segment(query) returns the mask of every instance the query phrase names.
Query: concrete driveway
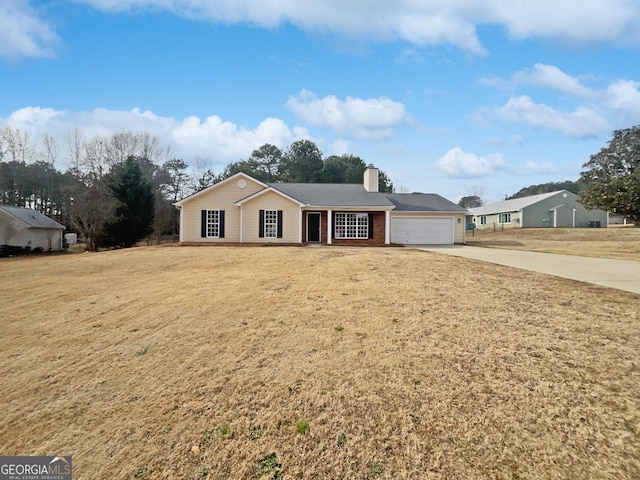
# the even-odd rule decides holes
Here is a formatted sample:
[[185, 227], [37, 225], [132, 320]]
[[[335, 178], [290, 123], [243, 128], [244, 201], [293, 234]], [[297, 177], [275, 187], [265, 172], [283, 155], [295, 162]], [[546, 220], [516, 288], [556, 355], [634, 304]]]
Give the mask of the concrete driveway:
[[454, 245], [446, 246], [407, 246], [412, 248], [473, 259], [547, 274], [640, 294], [640, 262], [629, 260], [606, 259], [534, 252]]

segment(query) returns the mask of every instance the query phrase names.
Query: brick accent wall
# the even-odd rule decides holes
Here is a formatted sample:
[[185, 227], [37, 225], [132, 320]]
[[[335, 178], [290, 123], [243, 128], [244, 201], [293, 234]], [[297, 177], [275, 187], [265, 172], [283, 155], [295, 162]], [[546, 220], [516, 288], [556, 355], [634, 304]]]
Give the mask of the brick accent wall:
[[[373, 238], [369, 239], [336, 239], [332, 232], [332, 244], [342, 246], [377, 246], [385, 244], [385, 212], [371, 212], [373, 216]], [[321, 236], [320, 243], [327, 245], [327, 220], [328, 216], [326, 211], [321, 211]], [[307, 236], [307, 212], [304, 212], [302, 224], [303, 232], [302, 238], [304, 243], [308, 243]], [[343, 213], [339, 211], [333, 211], [332, 214]]]

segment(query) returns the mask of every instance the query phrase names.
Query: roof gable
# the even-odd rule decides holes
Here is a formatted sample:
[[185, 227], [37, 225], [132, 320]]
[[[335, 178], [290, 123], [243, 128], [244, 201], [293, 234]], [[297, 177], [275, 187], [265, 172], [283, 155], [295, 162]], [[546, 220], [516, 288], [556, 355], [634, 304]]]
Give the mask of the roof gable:
[[24, 223], [30, 228], [61, 229], [65, 229], [65, 226], [57, 222], [35, 210], [27, 208], [14, 206], [0, 206], [0, 210]]
[[261, 186], [265, 188], [269, 186], [242, 172], [236, 174], [195, 193], [173, 204], [177, 207], [181, 207], [184, 203], [189, 202], [203, 195], [210, 193], [215, 190], [234, 181], [245, 180], [245, 182], [251, 182]]
[[296, 199], [291, 197], [280, 191], [270, 186], [267, 187], [261, 190], [240, 200], [234, 203], [235, 205], [240, 206], [245, 203], [256, 199], [270, 192], [272, 192], [278, 195], [283, 197], [288, 200], [297, 204], [300, 206], [306, 206]]

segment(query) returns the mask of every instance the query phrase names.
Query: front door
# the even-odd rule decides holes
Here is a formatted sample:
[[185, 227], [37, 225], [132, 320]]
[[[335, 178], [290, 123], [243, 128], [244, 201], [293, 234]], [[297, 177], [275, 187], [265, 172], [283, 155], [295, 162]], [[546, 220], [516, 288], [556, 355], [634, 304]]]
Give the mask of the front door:
[[307, 242], [320, 242], [321, 217], [320, 213], [307, 213]]

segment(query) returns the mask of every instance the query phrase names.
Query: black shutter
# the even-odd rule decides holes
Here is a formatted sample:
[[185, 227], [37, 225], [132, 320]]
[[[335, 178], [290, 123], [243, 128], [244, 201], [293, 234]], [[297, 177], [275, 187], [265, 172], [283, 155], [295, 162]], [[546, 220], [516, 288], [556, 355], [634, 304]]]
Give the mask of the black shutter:
[[263, 210], [259, 210], [259, 238], [264, 238], [264, 221], [265, 211]]
[[373, 239], [374, 235], [373, 224], [374, 215], [373, 213], [369, 213], [368, 216], [368, 237], [369, 239]]
[[207, 210], [202, 210], [201, 213], [201, 237], [206, 239], [207, 235]]
[[283, 211], [278, 209], [277, 214], [277, 238], [283, 238], [283, 227], [282, 223], [283, 215]]
[[220, 209], [219, 214], [219, 238], [224, 238], [225, 234], [224, 230], [225, 226], [225, 211]]

